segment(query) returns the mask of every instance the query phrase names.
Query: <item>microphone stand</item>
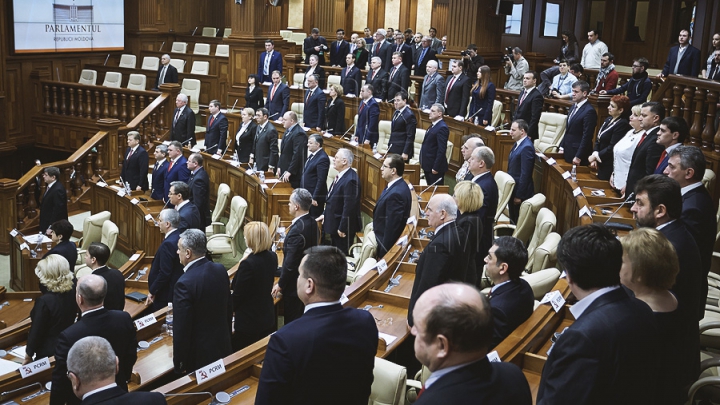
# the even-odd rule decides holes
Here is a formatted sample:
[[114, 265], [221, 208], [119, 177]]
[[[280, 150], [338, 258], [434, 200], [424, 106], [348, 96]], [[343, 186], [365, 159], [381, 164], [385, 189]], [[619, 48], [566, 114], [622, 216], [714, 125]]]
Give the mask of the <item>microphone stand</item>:
[[354, 128], [356, 124], [354, 122], [349, 129], [341, 136], [341, 139], [345, 139], [349, 140], [351, 138], [346, 138], [346, 135]]
[[[438, 178], [434, 183], [430, 185], [425, 189], [423, 190], [417, 195], [418, 201], [422, 201], [422, 194], [428, 190], [432, 187], [436, 185], [441, 179], [442, 178]], [[433, 194], [434, 196], [434, 191]]]
[[384, 160], [389, 152], [389, 151], [393, 145], [394, 144], [390, 144], [388, 147], [388, 148], [386, 152], [380, 159], [382, 161]]
[[610, 221], [619, 211], [619, 210], [635, 196], [635, 192], [631, 192], [625, 200], [608, 218], [603, 225], [614, 230], [625, 230], [629, 231], [634, 228], [630, 225], [621, 223], [611, 222]]

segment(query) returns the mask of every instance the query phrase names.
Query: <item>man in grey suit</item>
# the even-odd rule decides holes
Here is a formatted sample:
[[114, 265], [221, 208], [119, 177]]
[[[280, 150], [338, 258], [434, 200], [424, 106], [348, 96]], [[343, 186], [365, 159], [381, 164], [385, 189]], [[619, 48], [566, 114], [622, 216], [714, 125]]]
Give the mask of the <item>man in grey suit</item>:
[[269, 171], [273, 171], [277, 165], [278, 157], [278, 133], [274, 126], [268, 122], [269, 111], [265, 108], [260, 108], [256, 113], [255, 117], [258, 124], [249, 161], [250, 165], [256, 162], [258, 170]]
[[445, 80], [441, 75], [437, 73], [438, 66], [438, 62], [434, 60], [429, 60], [426, 69], [427, 74], [423, 82], [420, 105], [421, 110], [429, 110], [432, 105], [438, 103], [442, 103], [444, 99]]

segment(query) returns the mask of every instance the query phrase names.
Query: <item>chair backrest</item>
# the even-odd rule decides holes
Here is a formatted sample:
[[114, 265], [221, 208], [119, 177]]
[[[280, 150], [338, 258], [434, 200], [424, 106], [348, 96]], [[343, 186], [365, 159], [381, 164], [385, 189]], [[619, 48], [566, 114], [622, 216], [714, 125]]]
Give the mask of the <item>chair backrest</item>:
[[356, 269], [359, 269], [368, 258], [374, 257], [377, 249], [377, 243], [375, 235], [373, 231], [369, 231], [364, 234], [363, 241], [360, 254], [356, 261]]
[[130, 68], [134, 69], [136, 66], [136, 59], [137, 59], [135, 55], [127, 54], [122, 54], [121, 57], [119, 64], [119, 67], [124, 68]]
[[230, 36], [232, 32], [232, 29], [230, 28], [224, 28], [223, 34], [223, 38], [226, 38]]
[[302, 44], [305, 38], [306, 38], [306, 34], [302, 32], [293, 32], [290, 37], [290, 42], [293, 42], [297, 44]]
[[712, 195], [714, 189], [714, 185], [716, 180], [716, 176], [713, 170], [709, 169], [706, 169], [703, 176], [702, 182], [703, 184], [710, 193]]
[[90, 244], [94, 242], [100, 242], [102, 237], [102, 231], [103, 223], [110, 220], [112, 214], [108, 211], [103, 211], [96, 214], [86, 217], [83, 222], [83, 234], [80, 249], [87, 249]]
[[404, 367], [381, 358], [375, 357], [375, 364], [373, 372], [374, 378], [371, 388], [371, 392], [368, 405], [405, 405], [405, 393], [407, 377], [407, 369]]
[[215, 56], [222, 57], [229, 57], [229, 45], [227, 44], [217, 44], [216, 49]]
[[527, 246], [528, 248], [528, 255], [529, 259], [528, 264], [526, 267], [530, 274], [534, 269], [534, 255], [536, 248], [543, 244], [548, 235], [554, 230], [557, 221], [554, 213], [549, 208], [541, 208], [537, 215], [535, 227], [532, 237]]
[[209, 73], [209, 62], [207, 61], [194, 61], [192, 65], [191, 72], [189, 73], [193, 74], [204, 75], [208, 75]]
[[187, 43], [185, 42], [173, 42], [171, 49], [171, 53], [183, 53], [183, 54], [187, 52]]
[[269, 227], [269, 233], [271, 237], [272, 240], [275, 240], [275, 235], [280, 224], [280, 216], [278, 215], [273, 215], [270, 222]]
[[186, 61], [182, 59], [173, 59], [175, 58], [171, 59], [170, 64], [176, 68], [179, 74], [184, 72], [184, 68], [186, 64]]
[[189, 99], [189, 103], [188, 104], [193, 111], [197, 114], [199, 110], [199, 104], [198, 100], [200, 95], [200, 81], [196, 79], [191, 79], [187, 78], [182, 80], [181, 93], [187, 95]]
[[423, 143], [426, 132], [426, 130], [418, 127], [416, 129], [413, 147], [414, 149], [414, 157], [411, 161], [411, 163], [417, 163], [420, 155], [420, 151]]
[[335, 171], [334, 164], [334, 156], [329, 156], [330, 164], [329, 170], [328, 171], [328, 175], [326, 180], [326, 184], [328, 189], [329, 190], [334, 180], [338, 173], [336, 169]]
[[138, 90], [142, 90], [142, 91], [146, 90], [146, 76], [142, 74], [130, 74], [127, 86], [128, 89]]
[[303, 121], [304, 103], [292, 103], [291, 106], [291, 111], [295, 112], [297, 116], [298, 120], [298, 122], [302, 123]]
[[567, 120], [567, 115], [558, 113], [542, 112], [538, 126], [538, 131], [539, 137], [533, 142], [536, 149], [542, 152], [545, 152], [553, 149], [559, 145], [565, 133]]
[[497, 209], [495, 217], [495, 221], [497, 221], [509, 202], [513, 190], [515, 186], [515, 181], [510, 175], [505, 172], [501, 171], [497, 171], [494, 177], [494, 179], [497, 185], [499, 194], [498, 203]]
[[121, 86], [122, 78], [122, 74], [118, 72], [106, 72], [105, 78], [103, 84], [104, 87], [120, 88]]
[[212, 222], [217, 222], [221, 216], [224, 211], [227, 205], [230, 192], [230, 188], [226, 183], [221, 183], [218, 187], [216, 202], [215, 206], [211, 215]]
[[420, 218], [420, 203], [417, 198], [417, 194], [414, 188], [410, 186], [411, 198], [411, 207], [410, 216], [414, 216], [416, 219]]
[[196, 43], [194, 47], [193, 54], [198, 55], [210, 55], [210, 44], [202, 43]]
[[454, 146], [453, 142], [447, 141], [446, 152], [446, 158], [448, 163], [450, 163], [450, 159], [451, 159]]
[[389, 143], [392, 127], [391, 129], [392, 123], [391, 121], [381, 120], [378, 127], [379, 133], [379, 137], [377, 147], [379, 153], [384, 154], [388, 151]]
[[202, 34], [203, 37], [215, 37], [217, 32], [217, 28], [213, 27], [203, 27]]
[[159, 67], [159, 58], [157, 57], [149, 56], [145, 56], [142, 63], [141, 70], [148, 70], [157, 71]]
[[548, 268], [529, 274], [525, 274], [520, 277], [525, 279], [532, 288], [535, 300], [543, 299], [541, 298], [552, 289], [559, 279], [561, 272], [556, 268]]
[[292, 31], [290, 30], [279, 30], [279, 32], [282, 38], [287, 41], [290, 37], [292, 35]]
[[533, 233], [538, 212], [543, 206], [547, 198], [543, 194], [539, 193], [522, 202], [519, 211], [519, 215], [515, 230], [512, 236], [517, 238], [527, 245]]
[[529, 259], [532, 263], [528, 266], [533, 273], [548, 268], [556, 266], [557, 260], [557, 247], [561, 238], [560, 235], [554, 232], [550, 232], [546, 237], [543, 243], [534, 250], [533, 255]]
[[109, 248], [111, 255], [114, 251], [117, 244], [119, 230], [116, 224], [109, 220], [108, 220], [103, 223], [102, 227], [102, 231], [101, 242], [105, 244]]
[[[226, 228], [226, 234], [233, 238], [237, 235], [243, 223], [246, 210], [247, 210], [247, 204], [246, 200], [242, 197], [238, 196], [234, 196], [231, 201], [231, 205], [230, 216], [227, 223]], [[232, 243], [233, 245], [233, 250], [234, 252], [236, 243]]]
[[498, 100], [494, 100], [493, 104], [491, 122], [491, 126], [496, 127], [500, 124], [502, 116], [502, 102]]
[[328, 75], [327, 78], [327, 88], [329, 89], [330, 84], [335, 84], [339, 85], [341, 82], [341, 77], [338, 75]]
[[293, 78], [293, 85], [303, 88], [305, 76], [304, 73], [294, 73]]
[[80, 84], [89, 85], [96, 85], [97, 76], [97, 72], [95, 70], [87, 69], [82, 69], [79, 81]]

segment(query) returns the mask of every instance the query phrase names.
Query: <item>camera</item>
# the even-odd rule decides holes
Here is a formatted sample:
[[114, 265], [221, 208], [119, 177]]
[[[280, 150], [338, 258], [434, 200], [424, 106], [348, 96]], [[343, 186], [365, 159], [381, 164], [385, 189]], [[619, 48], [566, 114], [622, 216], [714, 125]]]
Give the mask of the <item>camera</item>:
[[466, 51], [461, 51], [460, 54], [463, 57], [468, 56], [468, 52]]
[[511, 46], [505, 48], [505, 55], [503, 55], [503, 59], [502, 61], [503, 63], [507, 63], [509, 61], [514, 61], [513, 52], [513, 47], [509, 47]]

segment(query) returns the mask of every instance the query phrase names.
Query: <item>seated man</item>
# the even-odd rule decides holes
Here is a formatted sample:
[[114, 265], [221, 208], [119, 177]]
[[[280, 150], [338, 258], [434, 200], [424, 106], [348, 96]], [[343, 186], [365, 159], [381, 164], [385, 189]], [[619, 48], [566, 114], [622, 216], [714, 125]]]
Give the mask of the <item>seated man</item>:
[[562, 99], [570, 99], [572, 95], [572, 86], [578, 79], [574, 75], [569, 73], [569, 68], [567, 60], [562, 60], [559, 64], [560, 73], [553, 77], [552, 86], [551, 84], [550, 94], [553, 98]]

